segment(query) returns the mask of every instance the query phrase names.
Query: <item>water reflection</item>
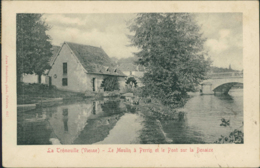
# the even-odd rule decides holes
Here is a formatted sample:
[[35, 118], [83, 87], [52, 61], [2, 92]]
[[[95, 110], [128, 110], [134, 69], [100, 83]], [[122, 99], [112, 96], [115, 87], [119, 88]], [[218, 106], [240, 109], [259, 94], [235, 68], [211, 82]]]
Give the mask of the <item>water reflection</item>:
[[177, 120], [163, 121], [162, 122], [163, 130], [166, 135], [167, 139], [171, 139], [170, 143], [179, 144], [193, 144], [204, 143], [202, 136], [203, 135], [201, 131], [197, 129], [196, 128], [196, 127], [189, 125], [189, 119], [187, 115], [187, 113], [181, 112], [180, 112]]
[[184, 112], [179, 112], [178, 115], [178, 121], [181, 122], [186, 120], [186, 116]]
[[[190, 144], [191, 143], [212, 143], [218, 139], [221, 135], [226, 136], [235, 129], [243, 129], [243, 89], [239, 89], [235, 90], [231, 90], [228, 95], [202, 95], [204, 96], [197, 95], [192, 98], [188, 101], [183, 109], [179, 110], [184, 112], [179, 114], [178, 119], [179, 120], [167, 122], [162, 122], [164, 132], [167, 134], [167, 137], [173, 140], [172, 143]], [[221, 126], [223, 118], [231, 123], [226, 127]]]
[[109, 133], [105, 139], [99, 142], [96, 143], [100, 144], [140, 144], [139, 135], [142, 128], [142, 118], [137, 115], [130, 113], [125, 113], [120, 119], [118, 118], [114, 118], [118, 121], [114, 127]]
[[[221, 135], [226, 136], [235, 129], [243, 129], [243, 90], [230, 90], [229, 95], [196, 95], [187, 102], [184, 108], [180, 109], [177, 120], [159, 121], [154, 118], [147, 120], [145, 125], [141, 116], [135, 106], [123, 103], [120, 99], [107, 99], [95, 100], [87, 99], [79, 102], [77, 101], [72, 102], [68, 101], [56, 106], [43, 108], [38, 108], [30, 111], [22, 112], [18, 112], [17, 121], [17, 145], [24, 145], [49, 144], [93, 144], [97, 143], [102, 144], [134, 144], [151, 142], [162, 143], [187, 144], [212, 143], [216, 141]], [[141, 130], [145, 130], [147, 128], [152, 128], [147, 130], [148, 141], [143, 141], [139, 140]], [[228, 123], [225, 127], [221, 125], [224, 118]], [[161, 130], [167, 139], [166, 143], [160, 133]], [[146, 134], [140, 136], [147, 139]]]
[[92, 114], [95, 115], [96, 113], [96, 102], [93, 102], [93, 107]]
[[[102, 141], [108, 136], [122, 116], [124, 116], [127, 111], [125, 106], [119, 99], [111, 100], [101, 100], [95, 101], [89, 100], [85, 100], [81, 102], [64, 102], [63, 104], [53, 107], [39, 108], [29, 111], [18, 114], [18, 136], [17, 140], [19, 145], [24, 144], [91, 144]], [[119, 140], [119, 137], [115, 137], [114, 133], [112, 131], [112, 137]], [[127, 127], [131, 129], [126, 123]], [[134, 122], [130, 124], [134, 124]]]
[[66, 108], [67, 109], [63, 109], [63, 118], [64, 128], [64, 132], [68, 132], [68, 109]]

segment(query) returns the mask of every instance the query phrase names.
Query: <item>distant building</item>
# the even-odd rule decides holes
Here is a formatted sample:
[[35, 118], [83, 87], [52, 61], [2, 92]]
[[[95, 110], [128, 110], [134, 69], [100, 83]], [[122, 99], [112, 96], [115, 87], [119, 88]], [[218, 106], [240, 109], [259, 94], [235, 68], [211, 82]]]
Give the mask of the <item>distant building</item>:
[[48, 73], [48, 79], [45, 81], [50, 85], [55, 85], [58, 89], [77, 92], [83, 92], [90, 91], [97, 92], [101, 91], [101, 84], [104, 78], [111, 76], [117, 77], [119, 81], [120, 89], [125, 86], [125, 79], [126, 75], [113, 65], [114, 64], [102, 48], [87, 45], [79, 44], [68, 42], [64, 42], [60, 50], [56, 56], [52, 61], [51, 65], [52, 67]]
[[[41, 82], [39, 82], [39, 78], [38, 75], [34, 74], [23, 74], [21, 81], [25, 83], [41, 83], [45, 84], [46, 82], [46, 75], [42, 74], [44, 75], [41, 75]], [[60, 46], [53, 46], [52, 49], [52, 57], [50, 59], [49, 63], [51, 63], [55, 57], [58, 52], [60, 48]], [[49, 72], [48, 71], [47, 69], [45, 73]]]

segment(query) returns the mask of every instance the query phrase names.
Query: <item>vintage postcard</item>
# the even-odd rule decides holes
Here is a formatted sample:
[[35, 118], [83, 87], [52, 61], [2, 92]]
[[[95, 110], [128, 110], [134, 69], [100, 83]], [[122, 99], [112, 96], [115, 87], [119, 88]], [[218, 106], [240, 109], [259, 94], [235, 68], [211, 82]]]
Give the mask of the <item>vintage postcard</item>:
[[146, 1], [141, 2], [125, 1], [110, 2], [58, 1], [3, 1], [2, 36], [2, 79], [3, 157], [3, 166], [8, 167], [210, 167], [259, 167], [259, 16], [258, 1], [229, 1], [210, 2], [202, 1], [176, 1], [172, 2]]

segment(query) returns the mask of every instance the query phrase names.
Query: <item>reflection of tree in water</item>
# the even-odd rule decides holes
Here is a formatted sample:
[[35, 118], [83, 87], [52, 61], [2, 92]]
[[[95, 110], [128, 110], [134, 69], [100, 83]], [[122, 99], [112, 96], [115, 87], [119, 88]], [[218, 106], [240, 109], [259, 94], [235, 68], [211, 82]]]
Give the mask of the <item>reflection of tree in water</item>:
[[92, 114], [95, 115], [96, 115], [96, 102], [94, 100], [93, 105]]
[[108, 116], [111, 115], [115, 114], [122, 113], [122, 109], [120, 107], [120, 102], [121, 104], [120, 100], [116, 100], [118, 101], [109, 101], [103, 102], [105, 103], [101, 105], [101, 107], [104, 113], [108, 115]]
[[47, 128], [48, 122], [45, 120], [44, 120], [40, 122], [28, 122], [18, 123], [17, 126], [17, 144], [20, 145], [29, 145], [46, 144], [50, 144], [49, 139], [52, 130]]
[[136, 107], [131, 105], [126, 104], [126, 108], [128, 112], [135, 113], [136, 111]]
[[57, 108], [38, 108], [25, 112], [17, 113], [17, 144], [19, 145], [50, 144], [49, 139], [49, 137], [52, 131], [48, 122], [46, 118], [47, 118], [52, 115], [52, 113], [56, 112], [55, 109]]
[[179, 112], [178, 115], [178, 120], [179, 122], [183, 121], [183, 123], [186, 119], [186, 114], [183, 112]]
[[184, 113], [179, 113], [178, 116], [177, 120], [166, 121], [162, 122], [163, 129], [169, 139], [171, 139], [173, 144], [192, 144], [190, 143], [199, 144], [203, 144], [205, 143], [202, 138], [203, 134], [198, 131], [195, 131], [190, 129], [186, 120], [186, 114]]
[[181, 111], [180, 111], [174, 120], [156, 120], [156, 116], [149, 116], [151, 117], [145, 116], [144, 119], [145, 119], [143, 123], [144, 125], [144, 129], [143, 129], [140, 137], [141, 141], [141, 143], [146, 144], [163, 144], [167, 143], [180, 144], [189, 144], [194, 143], [201, 144], [206, 143], [201, 139], [202, 134], [200, 132], [196, 131], [191, 131], [188, 125], [186, 113]]

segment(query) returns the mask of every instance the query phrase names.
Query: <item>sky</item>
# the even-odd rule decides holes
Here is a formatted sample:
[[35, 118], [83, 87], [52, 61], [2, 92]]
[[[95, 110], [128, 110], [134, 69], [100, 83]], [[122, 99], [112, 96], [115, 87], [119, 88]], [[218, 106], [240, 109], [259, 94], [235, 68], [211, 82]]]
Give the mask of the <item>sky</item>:
[[[138, 52], [137, 48], [128, 46], [131, 44], [127, 36], [130, 33], [127, 26], [129, 21], [135, 18], [136, 14], [44, 14], [45, 22], [51, 26], [51, 29], [46, 33], [51, 36], [53, 45], [60, 45], [65, 41], [83, 44], [100, 47], [111, 57], [122, 58], [133, 57], [133, 52]], [[242, 17], [241, 13], [202, 13], [200, 14], [195, 14], [197, 22], [201, 27], [202, 34], [207, 39], [204, 46], [213, 62], [214, 66], [226, 68], [231, 64], [232, 69], [241, 70], [243, 69], [243, 48]]]

